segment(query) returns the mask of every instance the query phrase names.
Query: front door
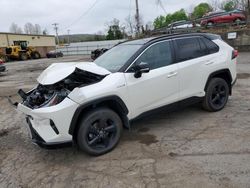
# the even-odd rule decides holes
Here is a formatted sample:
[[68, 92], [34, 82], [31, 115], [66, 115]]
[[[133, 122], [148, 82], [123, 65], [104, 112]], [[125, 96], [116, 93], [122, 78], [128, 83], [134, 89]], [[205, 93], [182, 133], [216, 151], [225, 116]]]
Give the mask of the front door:
[[[177, 64], [173, 64], [173, 59], [170, 41], [163, 41], [154, 44], [149, 47], [144, 51], [130, 68], [125, 75], [130, 100], [129, 100], [133, 109], [132, 116], [135, 117], [146, 111], [154, 109], [176, 101], [178, 100], [179, 96], [179, 88], [178, 69]], [[148, 63], [151, 72], [142, 74], [141, 78], [134, 78], [134, 72], [131, 71], [134, 65], [142, 63]]]

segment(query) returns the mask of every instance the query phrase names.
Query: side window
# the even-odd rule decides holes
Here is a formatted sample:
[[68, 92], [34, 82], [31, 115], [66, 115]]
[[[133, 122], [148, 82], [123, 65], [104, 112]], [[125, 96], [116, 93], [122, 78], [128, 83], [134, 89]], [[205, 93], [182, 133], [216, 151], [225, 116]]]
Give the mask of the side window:
[[204, 49], [203, 51], [199, 43], [198, 37], [194, 37], [192, 38], [187, 38], [177, 39], [175, 40], [177, 47], [177, 58], [178, 62], [189, 60], [200, 57], [205, 55]]
[[215, 43], [208, 39], [203, 37], [202, 39], [206, 46], [207, 46], [209, 54], [217, 53], [219, 50], [219, 48]]
[[199, 41], [200, 47], [203, 54], [204, 55], [208, 55], [209, 53], [207, 47], [203, 41], [201, 37], [200, 36]]
[[207, 48], [205, 44], [202, 39], [203, 38], [199, 38], [200, 47], [202, 51], [207, 51]]
[[148, 63], [151, 70], [155, 69], [169, 65], [173, 63], [173, 60], [171, 51], [170, 42], [169, 41], [165, 41], [156, 44], [152, 46], [148, 49], [140, 56], [136, 62], [136, 63], [140, 63], [143, 62]]

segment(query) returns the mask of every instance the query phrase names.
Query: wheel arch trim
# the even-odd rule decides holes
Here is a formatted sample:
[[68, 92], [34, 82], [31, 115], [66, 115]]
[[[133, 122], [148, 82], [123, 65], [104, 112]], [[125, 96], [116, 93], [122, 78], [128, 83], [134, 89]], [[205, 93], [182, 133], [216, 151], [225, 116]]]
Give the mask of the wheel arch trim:
[[205, 92], [207, 88], [210, 80], [215, 77], [217, 76], [215, 75], [227, 74], [228, 77], [229, 75], [229, 79], [230, 79], [228, 83], [228, 80], [226, 80], [229, 86], [230, 94], [232, 93], [232, 77], [231, 73], [229, 69], [220, 69], [222, 70], [218, 70], [214, 72], [213, 72], [209, 75], [207, 80], [206, 83], [204, 90]]
[[116, 105], [117, 103], [119, 110], [120, 108], [120, 113], [117, 115], [123, 114], [124, 116], [125, 117], [121, 117], [123, 122], [126, 122], [125, 126], [129, 126], [127, 115], [129, 112], [128, 108], [127, 107], [121, 98], [115, 95], [111, 95], [113, 96], [108, 96], [96, 99], [81, 105], [77, 108], [74, 114], [71, 122], [70, 125], [68, 133], [71, 135], [74, 135], [75, 129], [77, 128], [77, 124], [80, 116], [83, 111], [88, 108], [97, 106], [103, 103], [111, 102], [115, 102]]

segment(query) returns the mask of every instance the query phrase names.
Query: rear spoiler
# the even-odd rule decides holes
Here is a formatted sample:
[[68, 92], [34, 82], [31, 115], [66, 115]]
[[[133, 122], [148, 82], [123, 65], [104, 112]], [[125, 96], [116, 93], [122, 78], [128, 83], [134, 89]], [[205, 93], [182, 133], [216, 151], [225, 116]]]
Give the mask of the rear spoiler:
[[221, 40], [222, 39], [220, 35], [208, 33], [207, 32], [204, 36], [209, 39], [212, 40], [220, 39]]

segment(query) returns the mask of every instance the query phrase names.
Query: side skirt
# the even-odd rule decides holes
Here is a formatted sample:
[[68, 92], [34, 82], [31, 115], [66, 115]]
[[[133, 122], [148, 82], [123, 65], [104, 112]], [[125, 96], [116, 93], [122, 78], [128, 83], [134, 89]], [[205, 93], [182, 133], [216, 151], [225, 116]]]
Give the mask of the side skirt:
[[134, 118], [130, 120], [130, 124], [132, 122], [140, 119], [151, 115], [156, 114], [163, 111], [168, 112], [173, 112], [191, 105], [196, 104], [202, 101], [203, 97], [190, 97], [192, 98], [185, 99], [181, 101], [176, 102], [162, 107], [145, 112]]

